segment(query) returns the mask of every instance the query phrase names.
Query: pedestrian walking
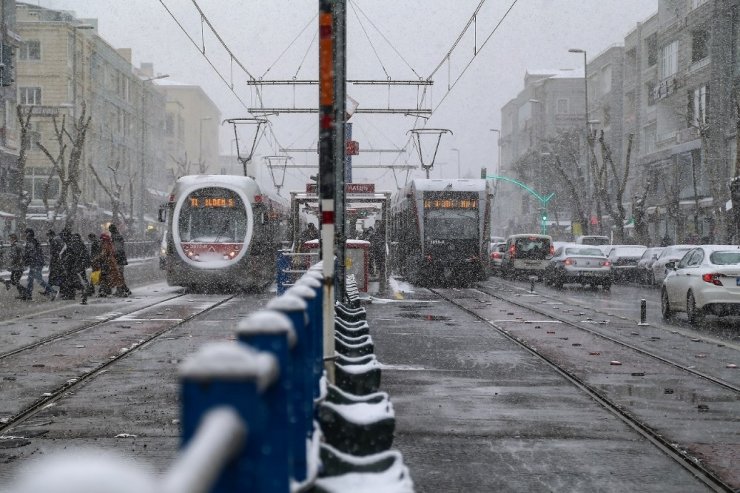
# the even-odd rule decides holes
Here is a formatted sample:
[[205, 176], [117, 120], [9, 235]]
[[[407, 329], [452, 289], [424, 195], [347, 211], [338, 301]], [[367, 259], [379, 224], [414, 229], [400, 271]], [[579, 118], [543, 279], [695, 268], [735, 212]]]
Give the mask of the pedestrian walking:
[[61, 260], [61, 252], [64, 246], [64, 240], [51, 229], [47, 233], [47, 239], [49, 246], [49, 270], [47, 282], [50, 286], [57, 288], [57, 292], [61, 288], [64, 271]]
[[10, 279], [4, 281], [6, 285], [6, 290], [9, 290], [11, 286], [16, 286], [20, 297], [25, 295], [25, 289], [20, 282], [25, 267], [24, 258], [24, 249], [19, 243], [17, 234], [11, 233], [9, 236], [10, 241], [9, 254], [9, 269], [11, 273]]
[[45, 262], [43, 252], [39, 243], [35, 236], [34, 229], [28, 228], [25, 231], [26, 242], [24, 250], [24, 264], [29, 267], [29, 271], [26, 292], [18, 297], [20, 299], [30, 301], [32, 297], [34, 281], [38, 281], [40, 286], [44, 288], [43, 294], [49, 296], [55, 295], [56, 293], [43, 278], [42, 273]]
[[100, 237], [100, 242], [101, 248], [100, 253], [96, 258], [92, 259], [92, 263], [100, 266], [101, 274], [100, 278], [99, 297], [106, 297], [112, 294], [115, 287], [117, 294], [123, 293], [127, 290], [124, 279], [119, 270], [111, 237], [108, 233], [103, 233]]
[[115, 224], [110, 224], [108, 228], [114, 251], [116, 261], [120, 275], [123, 281], [123, 289], [119, 294], [117, 289], [117, 294], [127, 296], [131, 294], [130, 290], [126, 285], [125, 280], [124, 267], [128, 264], [125, 249], [125, 241]]
[[[91, 268], [92, 272], [98, 271], [97, 277], [101, 268], [99, 260], [101, 249], [101, 245], [97, 235], [93, 233], [88, 233], [88, 239], [90, 243], [89, 256], [91, 263]], [[95, 281], [93, 281], [93, 275], [91, 272], [91, 281], [88, 296], [95, 296]]]
[[92, 286], [87, 276], [86, 272], [87, 268], [91, 266], [91, 259], [88, 251], [79, 233], [73, 233], [71, 239], [71, 245], [72, 255], [74, 260], [72, 266], [72, 273], [76, 279], [77, 283], [81, 288], [82, 305], [87, 304], [87, 300]]

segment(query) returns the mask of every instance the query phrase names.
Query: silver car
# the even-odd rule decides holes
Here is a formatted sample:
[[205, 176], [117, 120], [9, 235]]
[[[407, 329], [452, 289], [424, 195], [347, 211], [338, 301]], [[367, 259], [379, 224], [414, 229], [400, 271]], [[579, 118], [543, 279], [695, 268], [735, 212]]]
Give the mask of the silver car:
[[609, 290], [611, 286], [611, 263], [603, 254], [599, 248], [585, 245], [573, 245], [558, 248], [549, 263], [545, 271], [544, 278], [546, 284], [554, 286], [561, 289], [565, 283], [577, 283], [594, 287], [601, 285], [605, 290]]
[[637, 281], [642, 284], [653, 285], [654, 283], [653, 273], [651, 268], [653, 264], [658, 258], [664, 249], [664, 247], [650, 247], [644, 252], [637, 265]]
[[651, 266], [653, 284], [660, 286], [670, 270], [665, 266], [670, 262], [677, 263], [690, 250], [696, 247], [696, 245], [673, 245], [665, 247], [662, 253]]

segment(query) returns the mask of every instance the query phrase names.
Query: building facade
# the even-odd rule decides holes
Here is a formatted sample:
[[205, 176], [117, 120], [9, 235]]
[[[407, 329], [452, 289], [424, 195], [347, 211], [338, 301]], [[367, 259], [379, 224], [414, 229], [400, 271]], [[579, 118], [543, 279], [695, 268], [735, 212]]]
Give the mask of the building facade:
[[17, 204], [20, 182], [18, 178], [17, 165], [19, 146], [18, 140], [19, 136], [15, 110], [17, 93], [16, 86], [16, 75], [17, 51], [21, 40], [16, 27], [15, 0], [0, 0], [0, 64], [0, 145], [0, 239], [6, 238], [9, 232], [15, 228], [15, 211]]
[[[740, 85], [740, 55], [739, 0], [659, 0], [659, 11], [638, 25], [624, 37], [624, 47], [613, 46], [588, 61], [588, 118], [584, 95], [567, 97], [567, 91], [553, 97], [548, 89], [559, 78], [551, 76], [539, 81], [527, 73], [524, 90], [502, 108], [502, 149], [503, 173], [530, 179], [515, 164], [525, 156], [544, 162], [555, 153], [541, 148], [535, 136], [543, 136], [545, 141], [551, 140], [558, 123], [557, 113], [566, 107], [558, 99], [568, 100], [571, 130], [585, 132], [586, 125], [600, 136], [602, 131], [615, 163], [626, 164], [628, 143], [632, 141], [629, 158], [630, 176], [623, 200], [628, 212], [624, 224], [631, 235], [640, 223], [640, 240], [646, 243], [670, 242], [729, 241], [730, 225], [729, 179], [740, 174], [736, 166], [738, 137], [736, 107]], [[593, 207], [593, 177], [585, 176], [582, 182], [590, 225], [610, 226], [610, 218]], [[513, 206], [509, 217], [525, 214], [529, 211], [516, 200], [503, 200]], [[574, 211], [556, 202], [556, 211], [573, 216]], [[616, 184], [612, 173], [607, 186], [613, 198]], [[566, 131], [568, 124], [561, 119], [560, 131]], [[535, 118], [537, 108], [541, 111], [541, 118]]]
[[219, 174], [221, 168], [218, 136], [221, 125], [221, 112], [200, 86], [180, 83], [169, 79], [161, 82], [160, 86], [166, 97], [165, 141], [166, 145], [166, 172], [171, 183], [180, 176], [191, 174]]
[[[81, 228], [96, 228], [113, 219], [114, 210], [122, 215], [118, 217], [136, 235], [143, 227], [143, 214], [156, 212], [145, 193], [144, 183], [157, 184], [159, 170], [164, 168], [164, 154], [153, 142], [161, 142], [163, 133], [165, 97], [151, 82], [137, 74], [132, 67], [130, 50], [114, 48], [97, 34], [97, 22], [93, 19], [78, 19], [71, 13], [19, 3], [17, 7], [17, 25], [22, 39], [18, 67], [18, 103], [31, 113], [31, 138], [23, 186], [31, 200], [29, 220], [46, 221], [63, 188], [63, 180], [58, 177], [51, 159], [41, 151], [37, 143], [41, 143], [56, 157], [59, 150], [54, 124], [55, 118], [59, 129], [63, 117], [66, 129], [76, 135], [75, 125], [83, 115], [91, 118], [81, 153], [77, 183], [81, 192], [78, 205], [77, 218]], [[70, 159], [68, 154], [64, 159], [64, 166], [69, 167]]]

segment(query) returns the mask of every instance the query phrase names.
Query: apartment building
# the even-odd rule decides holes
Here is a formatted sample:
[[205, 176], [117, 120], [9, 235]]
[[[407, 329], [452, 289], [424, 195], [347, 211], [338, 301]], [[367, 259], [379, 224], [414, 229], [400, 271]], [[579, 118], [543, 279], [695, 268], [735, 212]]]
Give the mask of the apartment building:
[[[726, 241], [729, 228], [729, 179], [736, 175], [737, 135], [734, 92], [740, 90], [740, 37], [739, 0], [660, 0], [658, 11], [625, 35], [624, 47], [613, 46], [588, 61], [588, 125], [592, 131], [603, 131], [616, 163], [626, 162], [627, 144], [631, 135], [630, 179], [623, 199], [631, 217], [636, 197], [644, 200], [644, 211], [651, 243], [656, 243], [666, 236], [669, 241]], [[542, 81], [526, 77], [524, 90], [502, 108], [502, 156], [504, 174], [526, 179], [517, 163], [527, 156], [531, 159], [548, 159], [533, 136], [553, 136], [552, 117], [565, 106], [554, 102]], [[585, 98], [555, 96], [582, 104], [569, 107], [572, 129], [586, 128]], [[510, 218], [527, 213], [523, 198], [522, 209], [517, 201], [503, 201], [514, 205], [508, 212]], [[591, 200], [589, 220], [593, 225], [610, 223], [608, 217], [594, 218], [595, 211]], [[572, 214], [565, 205], [556, 203], [558, 211]], [[538, 108], [543, 118], [533, 118]], [[614, 191], [613, 175], [608, 186]], [[587, 175], [582, 183], [591, 182]], [[568, 124], [559, 126], [563, 132]]]
[[15, 219], [14, 212], [18, 197], [17, 193], [18, 181], [17, 170], [18, 148], [18, 134], [15, 114], [16, 98], [16, 51], [19, 45], [20, 37], [17, 33], [15, 18], [15, 0], [0, 0], [0, 154], [0, 238], [5, 238], [9, 232], [14, 229]]
[[[545, 167], [545, 160], [554, 158], [549, 151], [551, 140], [564, 132], [579, 129], [571, 136], [577, 141], [585, 136], [585, 90], [583, 80], [583, 70], [532, 70], [525, 73], [523, 90], [501, 109], [501, 159], [500, 174], [518, 181], [543, 195], [551, 193], [551, 181]], [[494, 214], [494, 232], [504, 235], [520, 232], [530, 232], [539, 230], [539, 201], [522, 187], [507, 181], [499, 180], [496, 186], [496, 210]], [[550, 218], [568, 225], [572, 214], [566, 197], [555, 197], [549, 206], [551, 211]]]
[[178, 177], [189, 174], [218, 174], [221, 170], [218, 133], [222, 123], [220, 110], [200, 86], [182, 83], [168, 79], [159, 82], [166, 98], [166, 120], [165, 124], [166, 162], [166, 172], [172, 183]]
[[[78, 19], [70, 12], [58, 11], [19, 2], [16, 9], [18, 31], [22, 39], [18, 64], [18, 103], [31, 113], [32, 136], [26, 164], [24, 187], [31, 199], [28, 220], [43, 223], [47, 218], [47, 206], [59, 199], [63, 184], [54, 170], [51, 160], [35, 144], [40, 141], [55, 157], [59, 151], [54, 125], [54, 118], [60, 126], [64, 116], [66, 130], [70, 130], [83, 114], [91, 118], [81, 156], [78, 185], [81, 191], [77, 214], [80, 228], [98, 229], [106, 222], [110, 221], [116, 204], [128, 227], [135, 232], [143, 227], [142, 220], [144, 213], [153, 213], [155, 204], [147, 199], [143, 184], [156, 183], [157, 171], [163, 167], [163, 154], [152, 143], [162, 141], [164, 114], [164, 95], [156, 90], [156, 86], [133, 71], [130, 50], [114, 48], [97, 34], [96, 19]], [[69, 155], [64, 162], [69, 165]]]

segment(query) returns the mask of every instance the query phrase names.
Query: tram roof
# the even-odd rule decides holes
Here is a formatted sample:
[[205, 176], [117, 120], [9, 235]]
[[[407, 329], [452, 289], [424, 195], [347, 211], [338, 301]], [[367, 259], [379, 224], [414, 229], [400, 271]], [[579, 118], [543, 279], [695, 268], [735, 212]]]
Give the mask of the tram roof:
[[414, 179], [411, 186], [418, 191], [442, 191], [446, 190], [465, 191], [474, 191], [478, 192], [487, 190], [487, 180], [483, 179]]

